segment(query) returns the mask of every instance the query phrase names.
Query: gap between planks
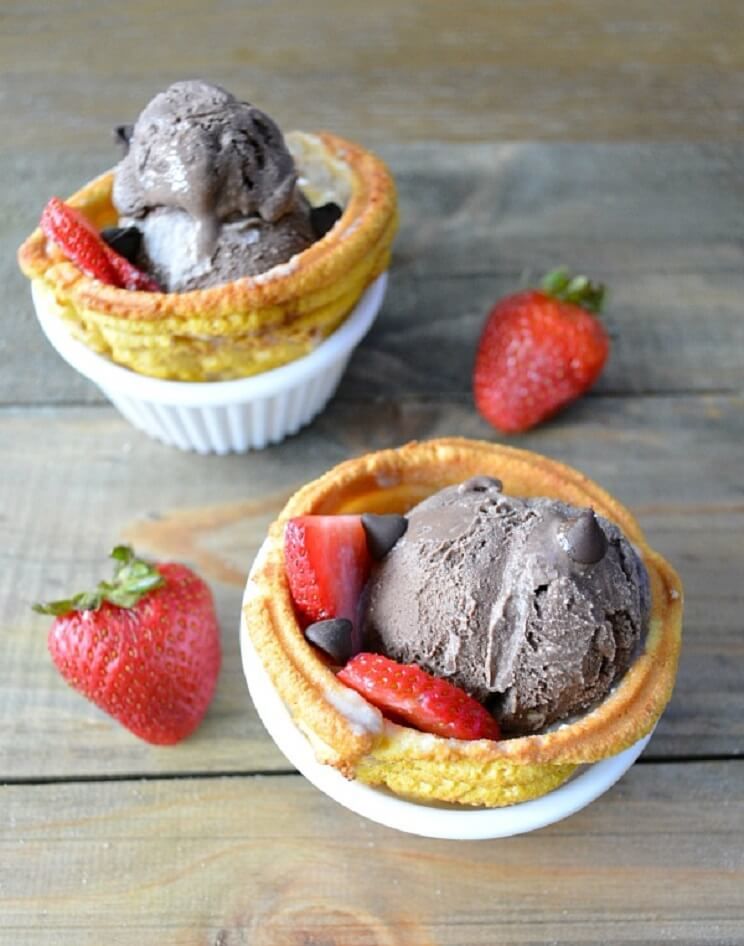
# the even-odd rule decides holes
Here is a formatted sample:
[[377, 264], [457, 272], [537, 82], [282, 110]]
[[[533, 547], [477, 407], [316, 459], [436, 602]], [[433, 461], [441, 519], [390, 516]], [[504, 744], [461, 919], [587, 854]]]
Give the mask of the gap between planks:
[[[203, 771], [195, 770], [179, 772], [149, 773], [122, 773], [110, 775], [84, 775], [5, 778], [0, 778], [0, 788], [24, 786], [31, 787], [53, 785], [120, 782], [151, 782], [196, 779], [214, 780], [220, 779], [283, 777], [302, 776], [297, 770], [289, 768], [273, 770], [241, 770]], [[656, 755], [642, 756], [633, 765], [657, 765], [668, 766], [701, 763], [744, 762], [744, 756], [735, 754], [710, 754], [706, 755], [688, 755], [673, 757], [665, 757]]]
[[[686, 388], [659, 390], [618, 391], [612, 390], [604, 390], [600, 392], [587, 391], [582, 397], [598, 401], [605, 399], [609, 400], [676, 399], [712, 397], [737, 397], [744, 394], [744, 388], [734, 387], [711, 388], [698, 389]], [[467, 391], [450, 391], [441, 393], [409, 394], [402, 393], [394, 398], [364, 395], [348, 396], [340, 393], [335, 396], [335, 400], [348, 404], [373, 402], [411, 405], [450, 402], [455, 405], [471, 403], [471, 394]], [[22, 411], [39, 412], [87, 409], [113, 409], [112, 404], [101, 395], [101, 399], [92, 401], [79, 399], [51, 402], [20, 401], [0, 403], [0, 415]]]

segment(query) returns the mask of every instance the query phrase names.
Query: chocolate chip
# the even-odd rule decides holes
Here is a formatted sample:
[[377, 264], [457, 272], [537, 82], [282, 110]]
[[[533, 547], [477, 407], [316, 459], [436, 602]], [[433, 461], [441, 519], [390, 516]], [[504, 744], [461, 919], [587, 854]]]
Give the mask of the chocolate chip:
[[124, 155], [128, 152], [131, 139], [133, 134], [134, 128], [133, 124], [123, 124], [121, 125], [116, 125], [113, 131], [114, 140], [124, 148]]
[[598, 522], [593, 509], [588, 509], [577, 519], [571, 523], [567, 523], [562, 532], [562, 543], [569, 557], [577, 563], [586, 565], [595, 564], [603, 558], [607, 550], [608, 542], [605, 534]]
[[305, 630], [305, 635], [308, 640], [322, 650], [337, 663], [343, 665], [352, 657], [352, 622], [344, 618], [335, 618], [316, 622], [308, 626]]
[[367, 539], [367, 547], [372, 558], [377, 561], [382, 560], [406, 531], [408, 526], [408, 521], [404, 516], [396, 515], [386, 515], [362, 514], [361, 520]]
[[310, 223], [316, 239], [322, 238], [335, 224], [342, 214], [342, 210], [340, 206], [332, 202], [316, 207], [312, 207], [310, 211]]
[[457, 491], [461, 494], [469, 492], [501, 492], [503, 488], [502, 482], [496, 478], [482, 475], [473, 477], [460, 484]]
[[101, 230], [101, 235], [104, 240], [111, 248], [131, 262], [135, 262], [140, 250], [142, 239], [142, 233], [136, 226], [130, 226], [125, 228], [112, 227]]

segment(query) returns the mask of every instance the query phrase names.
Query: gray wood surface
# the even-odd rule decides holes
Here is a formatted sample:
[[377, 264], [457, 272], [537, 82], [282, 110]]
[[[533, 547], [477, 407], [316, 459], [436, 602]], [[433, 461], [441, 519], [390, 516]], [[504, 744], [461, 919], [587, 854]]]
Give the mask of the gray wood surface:
[[[744, 6], [737, 0], [558, 0], [318, 2], [236, 2], [72, 0], [30, 3], [9, 0], [0, 7], [0, 325], [0, 937], [1, 946], [203, 946], [494, 946], [498, 943], [744, 945], [744, 692], [742, 688], [744, 535], [744, 147], [738, 142], [744, 89]], [[602, 483], [635, 510], [651, 541], [680, 571], [686, 590], [684, 645], [675, 695], [643, 757], [607, 795], [567, 821], [524, 837], [473, 844], [426, 841], [380, 828], [338, 807], [294, 773], [263, 730], [250, 702], [238, 660], [237, 623], [243, 580], [267, 525], [292, 489], [346, 457], [413, 439], [452, 434], [499, 439], [472, 409], [469, 373], [481, 322], [497, 296], [562, 262], [608, 282], [612, 357], [594, 391], [550, 423], [512, 442], [572, 463]], [[14, 253], [51, 193], [64, 196], [117, 159], [108, 131], [169, 82], [196, 74], [218, 81], [273, 113], [284, 127], [330, 128], [378, 149], [399, 183], [402, 218], [385, 306], [372, 331], [356, 352], [334, 402], [310, 428], [275, 448], [241, 457], [200, 457], [161, 446], [128, 426], [93, 388], [60, 360], [40, 334]], [[135, 739], [62, 683], [46, 653], [47, 620], [31, 613], [30, 603], [97, 582], [112, 544], [133, 540], [143, 552], [192, 563], [215, 591], [225, 658], [214, 703], [198, 733], [177, 747], [157, 750]]]
[[[15, 886], [0, 886], [0, 943], [93, 942], [103, 933], [115, 944], [157, 937], [164, 943], [254, 943], [265, 926], [277, 942], [490, 944], [494, 922], [508, 942], [633, 942], [744, 943], [744, 907], [739, 898], [740, 841], [729, 825], [741, 822], [744, 730], [741, 603], [744, 440], [740, 249], [737, 232], [742, 200], [734, 172], [736, 148], [510, 145], [504, 146], [396, 145], [385, 152], [400, 183], [404, 221], [395, 256], [390, 293], [378, 323], [356, 353], [334, 403], [310, 428], [276, 448], [242, 457], [200, 457], [163, 447], [132, 429], [52, 352], [37, 329], [22, 277], [9, 270], [5, 372], [0, 376], [1, 512], [5, 538], [0, 593], [6, 645], [0, 669], [0, 779], [8, 782], [6, 811], [25, 797], [24, 816], [1, 829]], [[654, 545], [679, 567], [686, 589], [685, 645], [675, 694], [643, 763], [608, 798], [569, 823], [509, 845], [523, 852], [506, 875], [498, 847], [457, 846], [436, 849], [352, 819], [290, 774], [265, 783], [256, 773], [289, 772], [289, 766], [265, 734], [250, 704], [237, 657], [237, 615], [244, 576], [268, 523], [293, 488], [347, 456], [412, 439], [457, 433], [488, 438], [496, 435], [473, 411], [469, 389], [470, 367], [481, 321], [494, 298], [556, 259], [581, 264], [611, 285], [607, 319], [613, 338], [613, 355], [597, 389], [549, 424], [513, 441], [572, 463], [603, 483], [636, 511]], [[45, 652], [46, 621], [30, 613], [30, 602], [96, 581], [109, 547], [120, 538], [133, 538], [144, 552], [190, 561], [211, 581], [218, 603], [226, 659], [214, 705], [196, 736], [174, 749], [154, 749], [134, 739], [61, 683]], [[324, 828], [300, 844], [300, 863], [334, 863], [327, 891], [282, 891], [310, 811]], [[386, 896], [367, 901], [354, 866], [364, 852], [365, 873], [382, 882], [395, 868], [405, 915]], [[16, 192], [5, 243], [24, 233], [37, 211], [39, 183]], [[431, 888], [399, 866], [423, 857], [449, 892], [446, 910], [430, 915]], [[34, 885], [21, 880], [42, 836], [55, 864]], [[482, 870], [490, 883], [530, 907], [529, 916], [496, 898], [478, 907]], [[209, 822], [215, 809], [232, 836], [226, 847], [185, 826]], [[74, 187], [75, 165], [45, 160], [46, 172]], [[327, 839], [350, 820], [351, 851]], [[181, 782], [180, 777], [205, 774], [234, 773], [229, 781]], [[333, 898], [336, 873], [353, 878], [351, 890]], [[49, 797], [73, 810], [48, 822]], [[600, 878], [597, 896], [578, 895], [590, 877]], [[267, 870], [267, 850], [278, 850], [283, 869]], [[139, 863], [154, 865], [141, 881], [129, 880]], [[244, 873], [249, 906], [231, 880]], [[123, 915], [133, 911], [141, 924], [123, 931]], [[131, 841], [116, 840], [113, 810]], [[277, 838], [262, 835], [263, 821], [279, 824]], [[549, 891], [542, 907], [529, 891]], [[619, 865], [601, 853], [619, 848]], [[566, 864], [569, 846], [584, 851]]]
[[586, 810], [538, 833], [491, 842], [456, 843], [415, 838], [372, 824], [335, 805], [298, 776], [56, 785], [0, 788], [0, 828], [12, 825], [12, 833], [0, 835], [0, 939], [16, 946], [87, 946], [156, 943], [160, 946], [434, 946], [494, 946], [498, 944], [644, 944], [741, 944], [744, 872], [744, 782], [740, 763], [637, 764], [617, 786]]
[[290, 127], [313, 116], [318, 126], [370, 140], [490, 140], [510, 139], [647, 140], [737, 140], [740, 134], [741, 101], [744, 94], [743, 9], [739, 0], [473, 0], [379, 0], [374, 5], [331, 0], [310, 2], [245, 0], [166, 0], [155, 8], [149, 0], [55, 0], [51, 2], [4, 0], [1, 13], [0, 59], [7, 95], [8, 120], [0, 147], [51, 148], [61, 140], [72, 143], [81, 154], [101, 140], [102, 128], [129, 118], [159, 87], [183, 77], [203, 76], [240, 92]]

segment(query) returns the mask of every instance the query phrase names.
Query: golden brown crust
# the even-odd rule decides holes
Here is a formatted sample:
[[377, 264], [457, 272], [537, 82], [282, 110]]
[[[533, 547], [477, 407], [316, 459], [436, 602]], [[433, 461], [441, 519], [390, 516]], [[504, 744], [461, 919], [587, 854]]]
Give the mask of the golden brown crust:
[[[633, 515], [607, 492], [579, 472], [557, 461], [517, 448], [455, 438], [411, 444], [349, 460], [296, 492], [270, 529], [260, 560], [254, 565], [243, 625], [272, 681], [298, 724], [326, 747], [320, 756], [362, 779], [415, 798], [494, 806], [510, 804], [546, 793], [568, 777], [577, 765], [598, 761], [622, 751], [651, 731], [672, 694], [681, 640], [682, 591], [679, 579], [669, 564], [649, 547]], [[545, 733], [496, 742], [447, 740], [385, 722], [377, 710], [365, 703], [366, 713], [359, 711], [358, 696], [344, 687], [306, 641], [295, 618], [283, 565], [283, 528], [287, 519], [298, 515], [367, 512], [403, 512], [438, 489], [479, 474], [497, 475], [508, 494], [552, 497], [580, 506], [592, 505], [598, 513], [617, 523], [642, 554], [651, 580], [652, 616], [644, 651], [611, 694], [594, 711]]]
[[[289, 262], [264, 273], [205, 289], [182, 293], [129, 292], [88, 277], [50, 245], [38, 228], [19, 248], [19, 266], [30, 279], [41, 280], [78, 337], [95, 350], [139, 372], [182, 380], [212, 380], [243, 376], [274, 367], [308, 352], [343, 321], [366, 287], [387, 267], [397, 220], [396, 193], [392, 177], [381, 159], [357, 145], [331, 134], [312, 135], [293, 133], [316, 163], [324, 163], [329, 178], [344, 177], [337, 183], [350, 194], [341, 219], [331, 231]], [[100, 228], [114, 224], [117, 216], [110, 199], [114, 172], [108, 172], [86, 185], [68, 200]]]

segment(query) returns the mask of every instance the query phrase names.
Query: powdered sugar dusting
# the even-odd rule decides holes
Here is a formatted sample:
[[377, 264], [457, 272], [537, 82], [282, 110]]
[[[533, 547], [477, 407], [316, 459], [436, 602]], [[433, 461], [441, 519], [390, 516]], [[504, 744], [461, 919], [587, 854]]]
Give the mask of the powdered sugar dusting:
[[347, 719], [353, 732], [358, 735], [371, 734], [375, 735], [380, 733], [382, 729], [382, 721], [380, 713], [366, 702], [360, 695], [346, 687], [342, 693], [335, 691], [326, 691], [324, 697], [331, 705]]

